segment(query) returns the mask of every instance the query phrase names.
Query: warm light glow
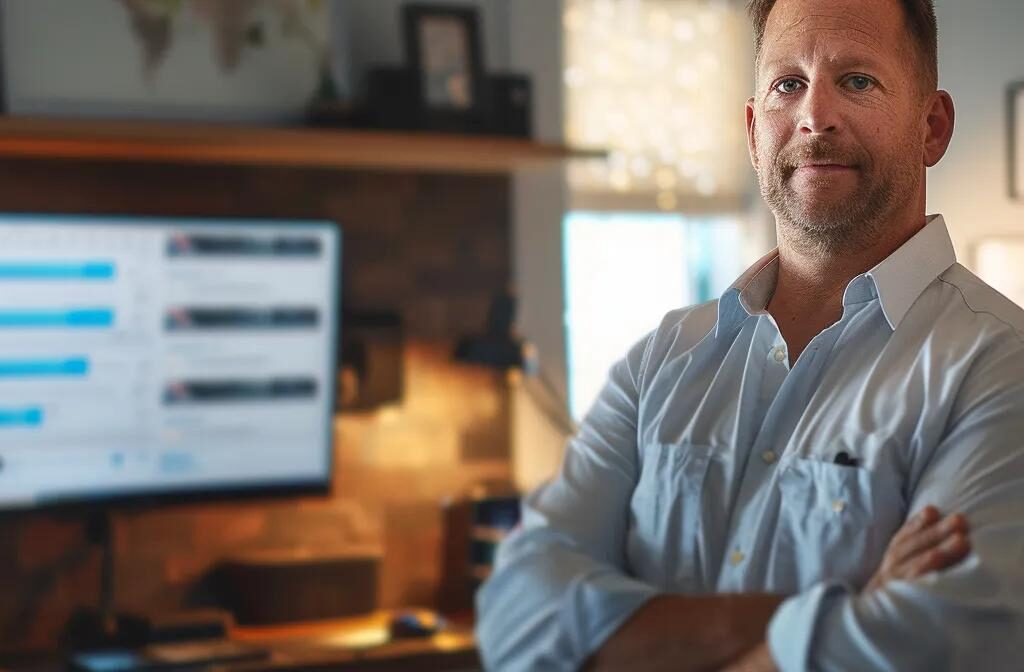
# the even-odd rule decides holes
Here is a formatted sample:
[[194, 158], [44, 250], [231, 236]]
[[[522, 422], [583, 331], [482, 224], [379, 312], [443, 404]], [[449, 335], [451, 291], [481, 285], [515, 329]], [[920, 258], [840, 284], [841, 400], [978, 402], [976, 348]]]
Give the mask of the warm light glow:
[[675, 210], [678, 204], [678, 199], [675, 193], [671, 191], [661, 191], [657, 197], [657, 203], [660, 210], [669, 211]]
[[678, 196], [741, 198], [750, 183], [742, 114], [751, 76], [749, 27], [740, 3], [703, 0], [567, 0], [563, 22], [566, 33], [566, 63], [567, 133], [570, 144], [610, 148], [611, 156], [604, 166], [577, 164], [570, 167], [570, 185], [575, 192], [650, 194], [652, 206], [663, 208], [670, 200], [667, 190]]

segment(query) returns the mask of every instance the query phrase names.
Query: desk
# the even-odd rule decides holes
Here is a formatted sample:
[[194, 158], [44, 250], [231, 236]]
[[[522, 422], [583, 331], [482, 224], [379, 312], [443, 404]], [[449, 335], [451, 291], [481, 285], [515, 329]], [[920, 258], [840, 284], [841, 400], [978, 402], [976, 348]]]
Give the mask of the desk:
[[383, 643], [386, 639], [388, 624], [394, 612], [380, 611], [365, 617], [316, 623], [256, 628], [233, 628], [231, 640], [256, 644], [271, 651], [271, 659], [231, 667], [242, 672], [268, 672], [298, 670], [339, 670], [453, 672], [468, 672], [482, 669], [475, 647], [471, 624], [467, 619], [457, 619], [449, 629], [427, 638], [405, 639]]
[[[394, 612], [380, 611], [364, 617], [314, 623], [258, 628], [233, 627], [230, 633], [230, 640], [259, 646], [269, 651], [269, 657], [256, 661], [210, 666], [220, 672], [476, 672], [482, 669], [475, 647], [469, 619], [457, 619], [452, 627], [431, 637], [385, 641], [388, 623]], [[0, 657], [0, 672], [61, 672], [65, 669], [64, 658], [54, 651], [16, 656]]]

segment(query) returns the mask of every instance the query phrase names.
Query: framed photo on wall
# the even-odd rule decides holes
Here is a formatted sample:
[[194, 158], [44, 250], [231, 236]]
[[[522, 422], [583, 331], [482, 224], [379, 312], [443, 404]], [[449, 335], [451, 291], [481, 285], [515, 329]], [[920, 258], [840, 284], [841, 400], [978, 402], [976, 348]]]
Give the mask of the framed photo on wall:
[[475, 8], [413, 3], [403, 6], [406, 60], [415, 77], [418, 103], [424, 126], [431, 129], [461, 131], [468, 131], [477, 128], [483, 115], [484, 75], [478, 13]]
[[1008, 103], [1008, 122], [1009, 170], [1010, 197], [1014, 199], [1024, 199], [1024, 81], [1011, 84], [1008, 89], [1007, 99]]

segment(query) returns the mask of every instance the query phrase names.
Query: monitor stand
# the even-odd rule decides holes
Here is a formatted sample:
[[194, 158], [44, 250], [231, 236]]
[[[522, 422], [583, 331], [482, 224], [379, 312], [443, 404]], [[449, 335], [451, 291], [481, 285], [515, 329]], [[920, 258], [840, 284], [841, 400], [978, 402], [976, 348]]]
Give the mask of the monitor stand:
[[149, 616], [115, 612], [115, 558], [111, 509], [89, 510], [86, 519], [86, 533], [88, 542], [99, 549], [101, 560], [99, 603], [95, 606], [80, 608], [73, 613], [66, 624], [61, 639], [62, 648], [69, 652], [122, 648], [138, 648], [148, 644], [223, 639], [228, 635], [230, 616], [221, 610], [213, 609]]
[[112, 530], [112, 516], [108, 509], [88, 512], [86, 522], [87, 541], [99, 548], [101, 559], [100, 590], [99, 602], [96, 606], [77, 608], [66, 623], [62, 638], [63, 647], [72, 651], [120, 647], [131, 647], [144, 645], [149, 637], [150, 627], [149, 620], [141, 616], [117, 613], [114, 608], [114, 565], [115, 559]]

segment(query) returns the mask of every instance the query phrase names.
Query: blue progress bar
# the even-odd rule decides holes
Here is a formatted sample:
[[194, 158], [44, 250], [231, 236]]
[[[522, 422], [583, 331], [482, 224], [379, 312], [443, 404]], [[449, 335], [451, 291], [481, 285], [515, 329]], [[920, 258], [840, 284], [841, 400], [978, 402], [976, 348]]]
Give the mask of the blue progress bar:
[[43, 421], [43, 410], [39, 407], [32, 407], [21, 409], [0, 409], [0, 428], [21, 427], [38, 427], [42, 425]]
[[76, 309], [72, 310], [0, 310], [0, 328], [11, 327], [52, 327], [91, 328], [112, 327], [114, 322], [114, 311], [110, 309]]
[[47, 377], [56, 376], [83, 377], [89, 373], [89, 363], [87, 359], [79, 357], [78, 358], [56, 359], [48, 360], [44, 359], [34, 360], [0, 360], [0, 378], [23, 377]]
[[51, 263], [43, 262], [26, 263], [14, 262], [0, 262], [0, 280], [64, 280], [68, 279], [107, 280], [113, 279], [115, 275], [115, 265], [110, 262], [87, 262], [83, 263], [67, 262], [55, 262]]

